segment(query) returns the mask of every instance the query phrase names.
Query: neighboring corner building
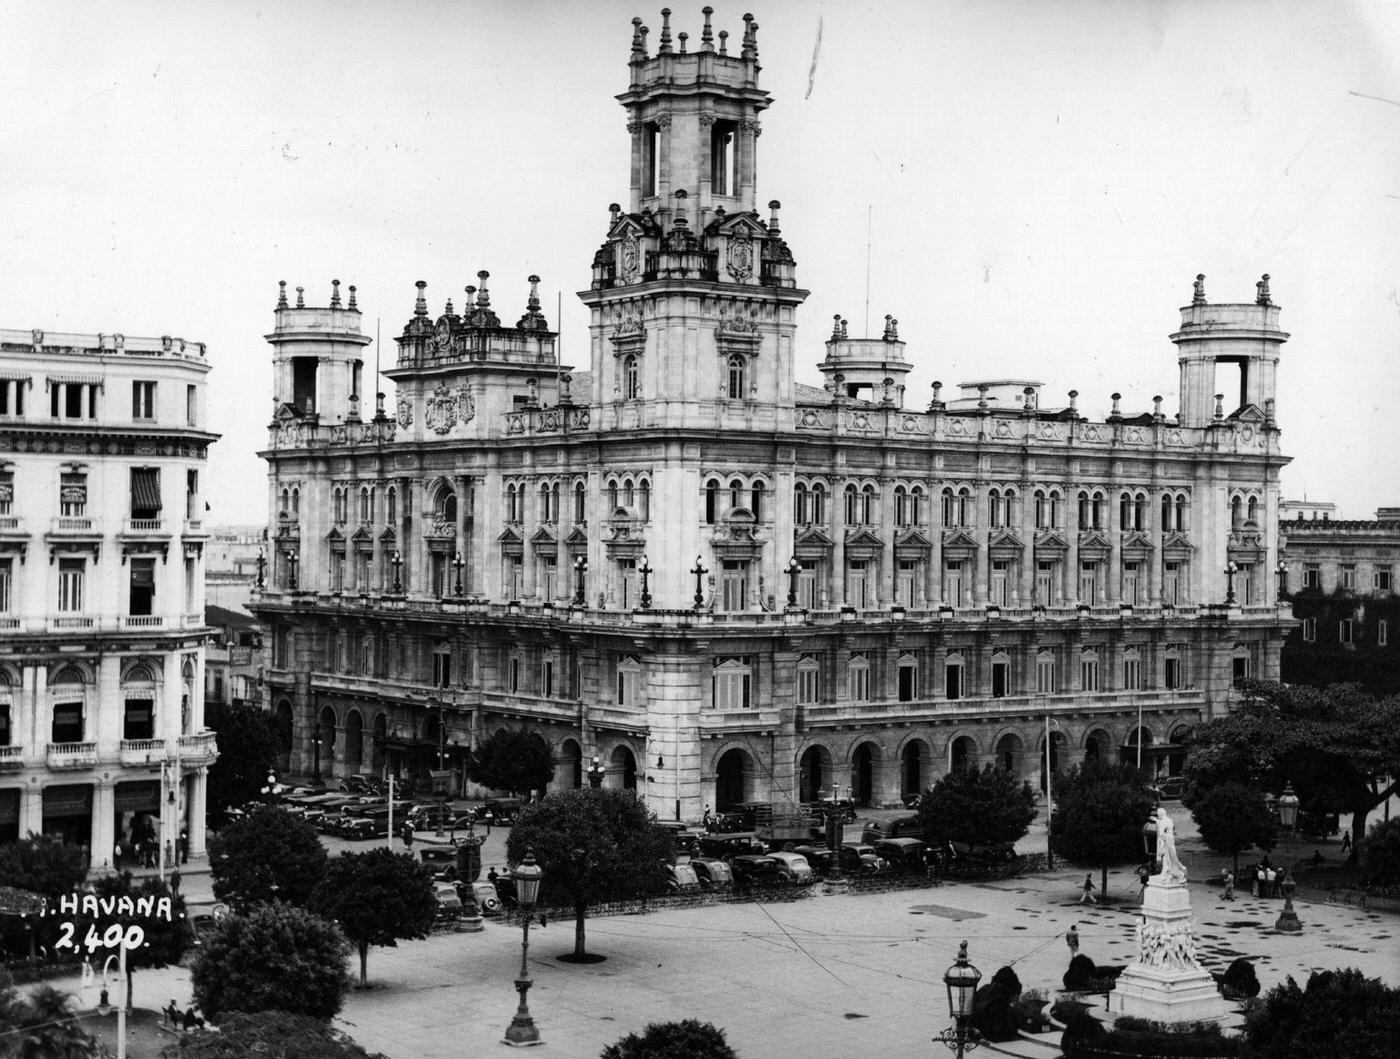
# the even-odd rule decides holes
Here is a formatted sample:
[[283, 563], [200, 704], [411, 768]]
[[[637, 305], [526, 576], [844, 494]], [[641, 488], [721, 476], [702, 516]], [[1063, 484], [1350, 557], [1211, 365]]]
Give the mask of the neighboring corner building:
[[205, 605], [222, 607], [239, 613], [246, 619], [251, 613], [249, 608], [264, 557], [266, 544], [264, 527], [211, 526], [205, 550]]
[[203, 722], [204, 614], [202, 511], [207, 449], [217, 436], [204, 429], [207, 361], [203, 345], [168, 336], [159, 338], [0, 330], [0, 842], [41, 831], [90, 848], [93, 867], [109, 866], [116, 841], [154, 835], [174, 852], [182, 827], [187, 829], [192, 855], [204, 852], [206, 771], [216, 755], [214, 737]]
[[[1311, 510], [1281, 521], [1279, 529], [1283, 548], [1283, 589], [1299, 622], [1289, 635], [1282, 654], [1282, 679], [1293, 684], [1359, 683], [1378, 695], [1400, 695], [1400, 646], [1395, 640], [1400, 604], [1396, 594], [1396, 572], [1400, 564], [1400, 508], [1379, 508], [1375, 521], [1334, 519], [1335, 505], [1316, 505], [1322, 516]], [[1285, 513], [1296, 507], [1288, 502]]]
[[[762, 110], [756, 27], [748, 17], [737, 48], [711, 30], [708, 13], [695, 51], [674, 50], [667, 22], [654, 55], [637, 27], [622, 101], [630, 134], [628, 206], [613, 204], [581, 298], [591, 312], [588, 371], [562, 365], [532, 277], [522, 314], [499, 315], [485, 273], [434, 317], [422, 281], [392, 368], [398, 404], [362, 418], [365, 344], [353, 286], [344, 305], [337, 280], [327, 308], [279, 294], [271, 334], [275, 387], [268, 446], [271, 564], [255, 611], [268, 629], [267, 694], [291, 769], [325, 774], [457, 768], [471, 745], [506, 728], [535, 731], [555, 751], [557, 788], [580, 786], [585, 762], [600, 757], [608, 785], [635, 788], [663, 818], [699, 819], [706, 806], [809, 801], [838, 787], [863, 804], [893, 804], [958, 766], [994, 761], [1036, 778], [1050, 717], [1055, 770], [1093, 756], [1179, 771], [1188, 726], [1227, 711], [1240, 678], [1277, 678], [1279, 649], [1290, 623], [1275, 590], [1280, 454], [1273, 393], [1284, 333], [1265, 276], [1246, 303], [1208, 303], [1200, 276], [1174, 335], [1182, 407], [1124, 411], [1117, 393], [1107, 421], [1093, 422], [1021, 378], [969, 382], [919, 408], [904, 387], [911, 364], [895, 318], [874, 336], [854, 337], [840, 316], [816, 338], [800, 339], [796, 313], [806, 298], [775, 200], [760, 214], [755, 176]], [[815, 361], [823, 386], [797, 383], [795, 365]], [[1227, 400], [1215, 388], [1222, 365], [1239, 381]]]
[[247, 613], [207, 603], [205, 610], [205, 619], [212, 632], [206, 651], [204, 696], [207, 716], [218, 725], [220, 707], [236, 704], [240, 705], [261, 706], [261, 657], [262, 637], [259, 623]]

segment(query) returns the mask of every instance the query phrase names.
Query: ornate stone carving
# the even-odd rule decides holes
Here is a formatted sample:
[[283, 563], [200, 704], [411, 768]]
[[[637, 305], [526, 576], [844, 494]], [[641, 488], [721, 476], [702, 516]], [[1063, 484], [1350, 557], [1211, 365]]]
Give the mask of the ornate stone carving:
[[413, 421], [413, 405], [409, 398], [400, 396], [397, 402], [397, 420], [400, 426], [406, 429], [412, 425]]
[[438, 386], [425, 402], [425, 424], [436, 433], [440, 435], [445, 434], [455, 425], [457, 418], [457, 398], [444, 386]]
[[631, 283], [636, 282], [640, 275], [640, 251], [639, 242], [634, 232], [628, 232], [621, 242], [619, 267], [624, 281]]
[[1141, 920], [1137, 928], [1139, 962], [1147, 966], [1177, 970], [1191, 970], [1198, 968], [1193, 935], [1189, 920], [1166, 924], [1153, 920]]
[[458, 399], [460, 421], [464, 424], [474, 418], [475, 414], [474, 398], [470, 389], [463, 387]]
[[746, 230], [740, 230], [730, 241], [728, 245], [726, 270], [734, 279], [741, 280], [749, 279], [753, 275], [754, 249], [752, 238]]

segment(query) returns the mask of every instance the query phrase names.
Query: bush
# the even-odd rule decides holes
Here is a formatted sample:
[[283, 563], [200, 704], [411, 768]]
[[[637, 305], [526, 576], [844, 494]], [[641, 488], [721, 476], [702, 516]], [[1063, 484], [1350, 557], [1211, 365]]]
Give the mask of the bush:
[[1370, 827], [1365, 838], [1361, 855], [1362, 879], [1370, 887], [1384, 887], [1400, 883], [1400, 816], [1376, 824]]
[[1222, 993], [1228, 996], [1251, 998], [1258, 996], [1261, 987], [1252, 964], [1249, 960], [1241, 957], [1234, 960], [1220, 978], [1218, 983]]
[[738, 1055], [726, 1041], [724, 1031], [709, 1023], [689, 1019], [675, 1022], [649, 1024], [641, 1036], [631, 1033], [604, 1049], [600, 1059], [738, 1059]]
[[973, 998], [971, 1024], [982, 1036], [991, 1041], [1003, 1041], [1014, 1040], [1018, 1035], [1020, 1018], [1013, 1006], [1020, 997], [1021, 985], [1013, 969], [1008, 966], [1004, 966], [996, 972], [988, 983], [977, 990]]
[[1240, 1043], [1237, 1039], [1224, 1037], [1218, 1025], [1211, 1022], [1194, 1022], [1169, 1026], [1140, 1018], [1120, 1017], [1112, 1030], [1090, 1040], [1074, 1042], [1074, 1051], [1062, 1039], [1062, 1047], [1066, 1057], [1121, 1056], [1150, 1056], [1171, 1059], [1194, 1057], [1198, 1059], [1213, 1059], [1217, 1057], [1233, 1057], [1240, 1054]]
[[1121, 965], [1096, 966], [1087, 955], [1077, 954], [1071, 960], [1068, 968], [1062, 979], [1065, 990], [1087, 992], [1109, 992], [1125, 968]]
[[1379, 979], [1368, 979], [1356, 968], [1314, 972], [1302, 990], [1291, 977], [1265, 994], [1250, 1011], [1246, 1018], [1242, 1056], [1246, 1059], [1305, 1059], [1321, 1055], [1343, 1056], [1347, 1059], [1394, 1059], [1396, 1041], [1400, 1039], [1400, 989], [1385, 986]]

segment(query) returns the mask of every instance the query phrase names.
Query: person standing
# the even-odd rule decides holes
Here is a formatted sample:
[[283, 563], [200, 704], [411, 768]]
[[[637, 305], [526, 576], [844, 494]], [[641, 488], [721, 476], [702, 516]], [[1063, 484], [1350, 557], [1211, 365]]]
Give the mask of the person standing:
[[188, 832], [187, 828], [182, 826], [179, 835], [178, 842], [178, 846], [180, 862], [184, 864], [188, 864], [189, 847]]
[[1352, 841], [1349, 829], [1345, 829], [1343, 833], [1341, 848], [1341, 853], [1347, 853], [1352, 847]]
[[120, 872], [123, 852], [120, 838], [114, 843], [112, 862], [114, 871]]
[[1078, 903], [1082, 904], [1086, 903], [1093, 904], [1097, 903], [1093, 895], [1095, 887], [1092, 880], [1092, 872], [1086, 875], [1082, 888], [1081, 897]]
[[1070, 952], [1072, 960], [1079, 952], [1079, 936], [1077, 932], [1077, 924], [1072, 923], [1065, 936], [1066, 942]]
[[178, 896], [182, 878], [178, 866], [171, 871], [169, 878], [170, 888], [173, 896]]
[[1234, 901], [1234, 885], [1235, 881], [1233, 873], [1228, 869], [1223, 869], [1223, 875], [1224, 889], [1223, 900]]

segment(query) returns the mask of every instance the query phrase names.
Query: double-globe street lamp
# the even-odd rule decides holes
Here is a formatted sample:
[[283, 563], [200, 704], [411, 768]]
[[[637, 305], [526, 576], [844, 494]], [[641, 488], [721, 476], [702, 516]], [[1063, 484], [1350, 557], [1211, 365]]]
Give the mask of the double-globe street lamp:
[[943, 979], [947, 989], [950, 1013], [955, 1025], [945, 1030], [933, 1039], [947, 1045], [961, 1059], [967, 1050], [975, 1048], [980, 1042], [977, 1031], [970, 1026], [974, 995], [982, 973], [969, 962], [965, 939], [961, 944], [956, 962], [945, 972]]
[[522, 957], [520, 971], [515, 981], [515, 987], [519, 993], [519, 1006], [505, 1033], [502, 1043], [513, 1046], [528, 1046], [543, 1043], [527, 1006], [527, 994], [532, 982], [529, 976], [527, 963], [529, 930], [544, 871], [536, 862], [532, 849], [527, 849], [525, 856], [511, 872], [522, 922]]
[[1283, 793], [1278, 799], [1277, 806], [1280, 824], [1284, 827], [1288, 835], [1285, 854], [1284, 877], [1281, 886], [1285, 901], [1284, 907], [1275, 924], [1275, 930], [1282, 932], [1301, 932], [1302, 926], [1293, 907], [1293, 896], [1297, 885], [1291, 875], [1292, 859], [1292, 836], [1297, 820], [1299, 805], [1299, 800], [1288, 782]]

